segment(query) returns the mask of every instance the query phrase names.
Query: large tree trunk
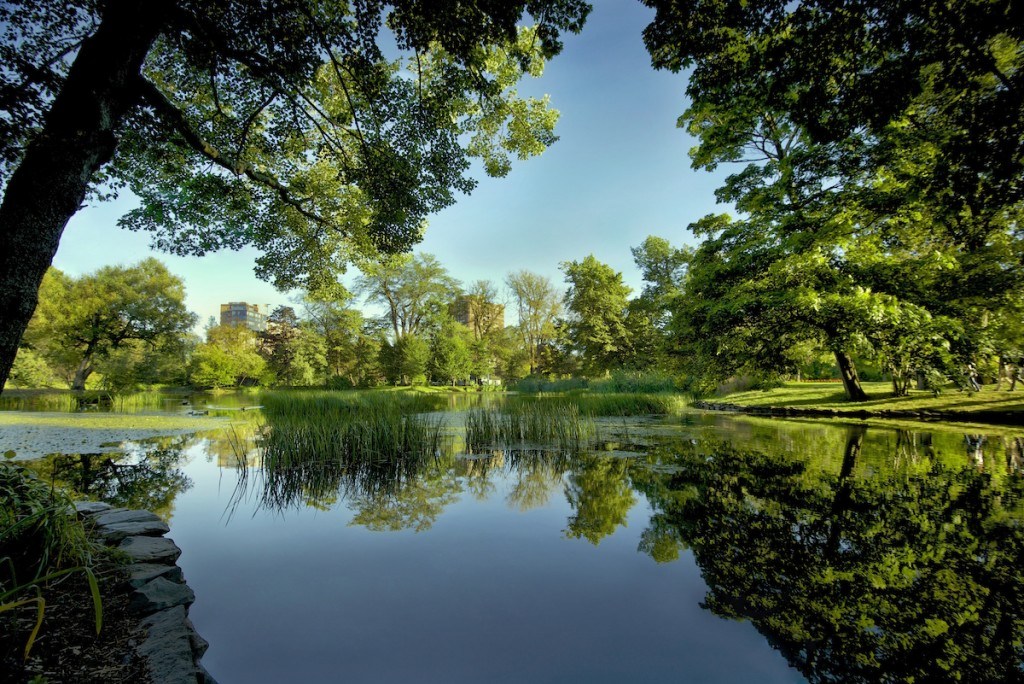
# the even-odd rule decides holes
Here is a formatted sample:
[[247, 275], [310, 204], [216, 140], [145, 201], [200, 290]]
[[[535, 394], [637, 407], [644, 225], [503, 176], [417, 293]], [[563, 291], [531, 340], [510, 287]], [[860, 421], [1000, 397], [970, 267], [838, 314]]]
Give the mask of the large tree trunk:
[[845, 351], [835, 351], [834, 354], [848, 398], [852, 401], [866, 401], [868, 398], [860, 383], [856, 368], [852, 359]]
[[42, 129], [28, 147], [21, 162], [10, 178], [0, 208], [0, 391], [6, 382], [23, 333], [37, 305], [39, 286], [53, 258], [67, 222], [81, 206], [96, 171], [112, 158], [116, 145], [115, 135], [127, 112], [139, 101], [138, 86], [142, 65], [163, 24], [165, 3], [142, 0], [113, 0], [107, 3], [99, 28], [82, 45], [64, 85], [55, 98]]
[[92, 373], [94, 369], [90, 358], [86, 357], [81, 361], [76, 371], [71, 388], [74, 391], [84, 391], [87, 379]]

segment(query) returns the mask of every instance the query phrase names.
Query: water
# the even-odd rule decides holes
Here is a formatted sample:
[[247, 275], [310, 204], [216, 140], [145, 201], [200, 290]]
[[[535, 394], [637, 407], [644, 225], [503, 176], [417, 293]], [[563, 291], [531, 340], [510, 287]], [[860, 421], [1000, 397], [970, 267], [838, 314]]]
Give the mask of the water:
[[598, 440], [583, 454], [555, 454], [504, 448], [467, 456], [454, 427], [445, 450], [400, 470], [383, 463], [367, 469], [306, 468], [301, 475], [261, 471], [257, 459], [240, 471], [234, 451], [256, 433], [216, 433], [128, 446], [126, 456], [54, 456], [34, 464], [42, 473], [122, 505], [147, 506], [169, 519], [172, 537], [184, 551], [179, 562], [198, 597], [190, 616], [211, 646], [203, 662], [221, 682], [727, 682], [1020, 680], [1024, 623], [1021, 436], [1008, 429], [918, 424], [905, 429], [842, 423], [759, 419], [695, 412], [661, 419], [600, 419]]

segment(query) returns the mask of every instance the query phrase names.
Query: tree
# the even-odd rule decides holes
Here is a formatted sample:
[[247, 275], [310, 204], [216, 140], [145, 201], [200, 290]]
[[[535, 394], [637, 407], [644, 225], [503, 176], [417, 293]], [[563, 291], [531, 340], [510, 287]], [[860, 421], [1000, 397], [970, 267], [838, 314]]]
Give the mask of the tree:
[[275, 384], [290, 386], [311, 386], [324, 384], [327, 365], [327, 342], [316, 325], [300, 320], [291, 307], [278, 307], [268, 317], [266, 330], [259, 333], [259, 352], [266, 362], [267, 370], [273, 374]]
[[425, 383], [430, 357], [430, 345], [426, 340], [414, 334], [407, 334], [392, 342], [385, 340], [381, 343], [379, 350], [379, 361], [384, 374], [388, 382], [392, 384], [412, 385]]
[[473, 335], [467, 327], [449, 318], [443, 320], [431, 338], [428, 370], [432, 380], [453, 384], [459, 381], [468, 379], [472, 370], [472, 356], [470, 344]]
[[72, 389], [81, 390], [99, 363], [133, 343], [156, 345], [166, 341], [180, 340], [195, 323], [196, 317], [184, 307], [185, 290], [183, 282], [156, 259], [149, 258], [132, 267], [113, 266], [101, 268], [97, 272], [75, 279], [51, 268], [41, 288], [41, 301], [26, 341], [46, 358], [52, 367], [58, 368], [69, 377]]
[[688, 90], [695, 101], [753, 97], [771, 110], [784, 112], [819, 144], [843, 141], [860, 128], [871, 134], [872, 154], [863, 159], [876, 168], [887, 165], [887, 138], [894, 123], [900, 123], [907, 135], [929, 140], [933, 153], [920, 158], [926, 168], [901, 179], [941, 214], [940, 222], [953, 221], [970, 233], [969, 224], [981, 229], [1024, 197], [1020, 179], [1024, 170], [1024, 28], [1024, 11], [1017, 3], [962, 0], [951, 3], [923, 3], [904, 0], [889, 3], [847, 2], [840, 6], [818, 0], [802, 0], [796, 3], [749, 2], [737, 7], [721, 0], [692, 0], [684, 3], [644, 0], [658, 15], [643, 35], [656, 67], [677, 70], [694, 65]]
[[561, 306], [558, 293], [548, 278], [523, 270], [507, 274], [506, 282], [516, 306], [518, 317], [518, 332], [529, 355], [529, 369], [531, 374], [536, 373], [542, 346], [551, 340], [555, 333], [555, 322], [561, 311]]
[[208, 340], [196, 348], [190, 364], [190, 382], [197, 387], [214, 388], [257, 385], [261, 380], [266, 372], [266, 363], [257, 350], [257, 337], [255, 332], [243, 326], [218, 326], [208, 331]]
[[604, 373], [620, 365], [629, 354], [631, 342], [626, 324], [626, 317], [630, 288], [623, 283], [621, 274], [589, 255], [580, 262], [563, 262], [561, 266], [568, 284], [564, 299], [565, 307], [570, 314], [568, 325], [568, 335], [575, 348], [582, 356], [585, 370], [590, 373]]
[[[737, 6], [717, 0], [672, 3], [649, 0], [659, 13], [644, 35], [655, 66], [675, 70], [694, 66], [687, 91], [694, 103], [679, 121], [702, 141], [691, 153], [695, 166], [712, 169], [721, 163], [748, 162], [717, 194], [746, 215], [741, 222], [709, 216], [696, 227], [709, 240], [690, 267], [692, 286], [680, 310], [681, 330], [704, 344], [706, 362], [735, 369], [740, 356], [783, 359], [787, 347], [812, 340], [833, 350], [850, 398], [863, 398], [849, 351], [861, 342], [884, 345], [886, 320], [920, 321], [914, 306], [934, 317], [956, 318], [968, 334], [964, 354], [983, 348], [989, 311], [1002, 305], [1020, 278], [1021, 177], [1024, 165], [1021, 32], [1014, 21], [1021, 11], [1006, 3], [959, 2], [952, 6], [898, 1], [880, 8], [870, 3], [845, 3], [842, 8], [813, 0], [787, 4], [752, 2]], [[929, 338], [907, 332], [926, 346], [911, 353], [928, 357]]]
[[367, 303], [378, 304], [387, 307], [386, 319], [391, 325], [395, 340], [406, 335], [426, 334], [441, 320], [458, 291], [459, 285], [433, 255], [421, 253], [416, 255], [400, 255], [383, 261], [363, 263], [360, 267], [364, 274], [356, 281], [356, 291], [365, 295]]
[[[154, 232], [157, 246], [179, 253], [197, 254], [250, 244], [265, 251], [256, 270], [280, 286], [327, 287], [353, 252], [401, 251], [420, 238], [424, 217], [454, 201], [455, 192], [471, 190], [468, 157], [481, 157], [488, 172], [499, 176], [508, 170], [508, 155], [531, 156], [552, 142], [555, 116], [544, 99], [519, 98], [513, 87], [524, 74], [539, 75], [545, 59], [559, 53], [561, 31], [579, 31], [590, 8], [579, 0], [460, 3], [456, 12], [406, 1], [336, 3], [276, 0], [267, 5], [225, 2], [15, 0], [0, 6], [0, 54], [5, 67], [0, 75], [0, 174], [5, 189], [0, 211], [0, 384], [6, 380], [19, 341], [36, 305], [37, 292], [67, 222], [89, 194], [128, 186], [143, 202], [121, 224]], [[515, 24], [525, 13], [539, 19], [536, 28], [517, 30]], [[380, 45], [393, 42], [403, 58], [387, 60]]]
[[638, 299], [644, 309], [650, 310], [659, 327], [664, 327], [672, 299], [680, 294], [685, 283], [687, 265], [693, 255], [693, 250], [687, 247], [679, 248], [672, 247], [668, 240], [655, 236], [648, 236], [640, 246], [631, 248], [631, 253], [645, 283], [643, 291]]
[[465, 295], [470, 312], [470, 326], [476, 340], [482, 340], [492, 335], [500, 329], [499, 322], [503, 320], [504, 314], [504, 306], [497, 303], [497, 290], [494, 284], [488, 280], [477, 280], [470, 287]]

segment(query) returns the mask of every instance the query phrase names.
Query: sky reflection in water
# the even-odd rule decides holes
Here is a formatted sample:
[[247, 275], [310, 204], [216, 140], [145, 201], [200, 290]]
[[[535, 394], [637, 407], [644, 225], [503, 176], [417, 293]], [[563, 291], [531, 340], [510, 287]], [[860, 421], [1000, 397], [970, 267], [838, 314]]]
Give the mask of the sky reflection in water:
[[[198, 598], [190, 613], [200, 633], [212, 643], [203, 663], [222, 682], [662, 682], [666, 681], [747, 682], [934, 680], [960, 675], [967, 681], [1020, 680], [1022, 627], [1021, 442], [1012, 436], [935, 429], [928, 433], [694, 414], [655, 425], [632, 423], [606, 447], [629, 457], [592, 453], [573, 458], [510, 452], [468, 458], [447, 452], [400, 472], [384, 467], [354, 476], [347, 469], [307, 469], [302, 477], [272, 478], [251, 467], [241, 489], [230, 446], [222, 436], [168, 443], [136, 462], [136, 489], [119, 493], [93, 457], [89, 465], [91, 490], [128, 505], [132, 496], [171, 517], [171, 537], [185, 550], [179, 562]], [[58, 476], [72, 482], [85, 471], [85, 463], [68, 456]], [[266, 505], [268, 500], [301, 502], [281, 509]], [[141, 491], [160, 480], [156, 493]]]

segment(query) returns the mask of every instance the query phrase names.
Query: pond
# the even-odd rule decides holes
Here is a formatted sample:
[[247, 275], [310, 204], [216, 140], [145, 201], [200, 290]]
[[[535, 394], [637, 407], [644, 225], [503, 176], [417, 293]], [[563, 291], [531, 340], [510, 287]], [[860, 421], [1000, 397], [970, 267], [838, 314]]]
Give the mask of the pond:
[[[167, 519], [196, 602], [189, 612], [198, 630], [212, 644], [203, 662], [220, 682], [582, 682], [1021, 681], [1024, 634], [1024, 471], [1024, 435], [1008, 428], [760, 419], [675, 408], [660, 416], [616, 416], [637, 408], [628, 402], [489, 398], [375, 400], [351, 410], [324, 393], [224, 401], [222, 408], [267, 405], [226, 427], [211, 415], [211, 431], [123, 442], [116, 453], [54, 455], [30, 462], [40, 473], [95, 498], [152, 509]], [[388, 441], [400, 444], [401, 459], [387, 452]]]

